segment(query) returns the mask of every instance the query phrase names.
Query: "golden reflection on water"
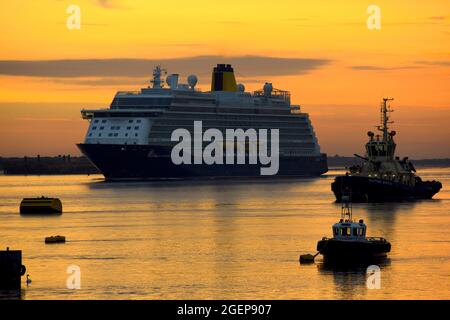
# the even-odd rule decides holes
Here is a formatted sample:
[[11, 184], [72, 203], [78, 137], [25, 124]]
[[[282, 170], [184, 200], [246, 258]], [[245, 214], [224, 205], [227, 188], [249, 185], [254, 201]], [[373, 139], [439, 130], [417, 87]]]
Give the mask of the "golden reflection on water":
[[[298, 258], [301, 253], [314, 253], [317, 241], [324, 236], [330, 236], [331, 226], [339, 217], [340, 207], [334, 200], [329, 185], [338, 171], [333, 171], [320, 178], [312, 179], [217, 181], [183, 181], [128, 183], [104, 183], [100, 176], [0, 176], [0, 246], [23, 250], [24, 262], [33, 281], [29, 287], [23, 286], [23, 298], [32, 299], [257, 299], [448, 299], [450, 290], [450, 246], [448, 237], [450, 229], [450, 169], [421, 169], [420, 174], [425, 178], [439, 178], [445, 186], [434, 200], [411, 203], [371, 204], [354, 204], [354, 216], [367, 222], [369, 235], [386, 237], [393, 245], [389, 260], [381, 266], [382, 286], [380, 290], [366, 289], [365, 268], [342, 270], [327, 269], [319, 262], [312, 265], [299, 265]], [[18, 205], [23, 197], [42, 195], [60, 197], [65, 211], [62, 216], [26, 217], [18, 215]], [[71, 263], [81, 267], [81, 290], [66, 289], [67, 268]], [[59, 245], [44, 245], [44, 237], [58, 234], [67, 236], [68, 243]]]

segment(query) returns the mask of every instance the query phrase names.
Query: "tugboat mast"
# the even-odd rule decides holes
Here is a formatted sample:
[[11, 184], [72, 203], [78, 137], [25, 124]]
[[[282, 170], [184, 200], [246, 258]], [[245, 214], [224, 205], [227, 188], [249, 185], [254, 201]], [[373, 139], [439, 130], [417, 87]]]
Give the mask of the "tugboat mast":
[[[341, 216], [341, 220], [344, 222], [352, 222], [352, 210], [351, 199], [350, 195], [343, 195], [342, 197]], [[346, 190], [347, 192], [349, 191], [347, 190]]]
[[389, 121], [389, 113], [393, 112], [393, 111], [388, 103], [388, 101], [392, 101], [395, 99], [391, 98], [383, 98], [383, 101], [381, 107], [381, 125], [376, 127], [379, 131], [383, 132], [383, 141], [387, 141], [388, 139], [389, 134], [388, 129], [388, 124], [393, 123], [393, 121]]

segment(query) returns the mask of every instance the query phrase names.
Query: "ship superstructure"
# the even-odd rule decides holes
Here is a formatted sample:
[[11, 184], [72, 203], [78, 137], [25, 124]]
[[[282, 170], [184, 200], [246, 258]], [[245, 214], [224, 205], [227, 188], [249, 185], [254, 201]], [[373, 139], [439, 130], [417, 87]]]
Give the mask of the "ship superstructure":
[[208, 164], [204, 163], [176, 164], [172, 161], [171, 153], [175, 143], [171, 137], [175, 129], [183, 128], [194, 134], [194, 124], [200, 120], [204, 131], [212, 127], [224, 133], [228, 129], [279, 129], [279, 169], [275, 176], [317, 176], [327, 171], [326, 155], [322, 154], [308, 114], [301, 112], [299, 105], [291, 105], [289, 92], [273, 88], [272, 83], [266, 83], [262, 89], [254, 92], [246, 92], [243, 84], [236, 84], [233, 68], [229, 65], [219, 64], [214, 69], [212, 74], [211, 91], [203, 92], [196, 88], [198, 80], [195, 75], [188, 76], [187, 83], [179, 83], [179, 74], [170, 74], [163, 80], [166, 71], [159, 66], [154, 69], [150, 86], [135, 92], [117, 92], [109, 108], [94, 110], [81, 110], [82, 117], [90, 122], [84, 142], [78, 145], [82, 152], [97, 166], [108, 180], [131, 179], [199, 177], [259, 176], [261, 164]]

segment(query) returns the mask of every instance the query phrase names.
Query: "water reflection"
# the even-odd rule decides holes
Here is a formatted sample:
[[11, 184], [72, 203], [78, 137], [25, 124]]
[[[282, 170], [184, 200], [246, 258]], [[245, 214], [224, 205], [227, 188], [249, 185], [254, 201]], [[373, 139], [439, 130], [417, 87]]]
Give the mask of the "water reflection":
[[414, 207], [416, 206], [416, 202], [398, 202], [394, 203], [367, 203], [365, 208], [361, 208], [367, 215], [370, 225], [368, 225], [370, 236], [380, 236], [372, 233], [373, 232], [382, 232], [382, 236], [388, 238], [388, 240], [393, 237], [395, 232], [397, 228], [397, 223], [401, 223], [401, 221], [397, 221], [399, 216], [403, 216], [413, 211]]
[[192, 186], [198, 187], [199, 186], [209, 187], [220, 186], [242, 186], [261, 185], [265, 186], [269, 185], [280, 186], [286, 186], [299, 184], [309, 184], [327, 178], [322, 176], [320, 177], [301, 177], [253, 178], [231, 178], [197, 179], [169, 179], [159, 180], [137, 181], [106, 181], [103, 179], [98, 178], [85, 182], [86, 186], [92, 189], [97, 189], [148, 188], [172, 187], [175, 188], [188, 188]]
[[[375, 203], [352, 203], [353, 213], [353, 218], [356, 220], [361, 219], [365, 219], [368, 226], [368, 236], [381, 236], [389, 238], [392, 237], [397, 227], [399, 217], [407, 216], [409, 213], [413, 212], [416, 206], [422, 204], [427, 201], [433, 201], [436, 205], [436, 200], [423, 200], [425, 201], [399, 202]], [[333, 203], [336, 213], [340, 212], [341, 208], [341, 203]], [[382, 232], [383, 235], [375, 234]]]
[[[317, 268], [320, 275], [333, 279], [334, 289], [337, 295], [337, 299], [352, 300], [356, 298], [360, 299], [366, 297], [368, 289], [367, 286], [367, 269], [370, 264], [350, 265], [346, 265], [342, 264], [337, 266], [335, 265], [330, 265], [322, 262], [317, 264]], [[376, 264], [380, 269], [381, 273], [390, 267], [391, 262], [390, 257], [381, 261]]]
[[111, 182], [97, 181], [86, 184], [86, 192], [93, 193], [102, 198], [110, 197], [111, 203], [109, 210], [116, 210], [121, 207], [112, 205], [119, 201], [127, 202], [131, 199], [139, 199], [136, 205], [145, 203], [149, 210], [161, 210], [166, 209], [187, 211], [200, 210], [214, 210], [218, 207], [228, 207], [222, 211], [230, 211], [244, 208], [254, 210], [266, 210], [272, 207], [285, 206], [290, 206], [293, 210], [300, 207], [301, 194], [309, 193], [318, 196], [313, 198], [319, 200], [325, 196], [318, 186], [322, 183], [322, 178], [309, 178], [293, 179], [241, 179], [234, 181], [225, 179], [213, 180], [180, 180], [136, 182]]
[[[299, 253], [314, 253], [317, 241], [324, 236], [331, 236], [331, 225], [339, 220], [340, 205], [335, 203], [330, 187], [333, 177], [329, 175], [316, 179], [290, 179], [229, 181], [225, 180], [195, 181], [173, 181], [106, 183], [98, 176], [0, 177], [0, 211], [2, 226], [1, 245], [22, 249], [24, 262], [33, 276], [33, 285], [26, 289], [26, 299], [109, 299], [113, 298], [162, 299], [276, 299], [397, 298], [434, 299], [448, 295], [447, 277], [450, 266], [448, 234], [450, 225], [448, 180], [444, 181], [444, 190], [440, 193], [441, 201], [423, 201], [412, 203], [354, 204], [354, 216], [367, 222], [370, 235], [386, 237], [392, 244], [392, 266], [382, 265], [382, 290], [367, 290], [365, 269], [349, 270], [297, 266]], [[24, 195], [43, 194], [56, 196], [63, 201], [64, 213], [57, 217], [21, 217], [18, 212], [18, 206]], [[83, 271], [82, 290], [71, 291], [66, 289], [66, 267], [71, 264], [79, 264]], [[47, 246], [42, 239], [53, 234], [64, 234], [69, 240], [64, 246]], [[420, 275], [411, 282], [411, 274]]]
[[25, 290], [23, 289], [19, 289], [17, 290], [0, 290], [0, 300], [21, 300], [25, 299]]

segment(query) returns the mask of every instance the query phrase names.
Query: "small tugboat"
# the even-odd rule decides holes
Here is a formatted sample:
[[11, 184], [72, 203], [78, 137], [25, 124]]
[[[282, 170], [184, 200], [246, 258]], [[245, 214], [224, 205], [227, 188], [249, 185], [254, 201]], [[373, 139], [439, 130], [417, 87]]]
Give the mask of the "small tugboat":
[[62, 204], [59, 198], [50, 198], [42, 196], [43, 197], [31, 198], [25, 198], [21, 201], [20, 208], [20, 214], [62, 214]]
[[391, 245], [385, 238], [366, 237], [366, 233], [367, 227], [363, 220], [356, 222], [352, 220], [352, 209], [349, 196], [344, 195], [342, 199], [341, 220], [332, 226], [333, 238], [324, 238], [317, 243], [317, 249], [318, 253], [322, 254], [324, 258], [324, 263], [329, 264], [347, 265], [355, 263], [369, 263], [378, 262], [387, 257], [387, 253], [391, 251]]
[[442, 188], [442, 184], [438, 181], [423, 181], [420, 177], [415, 174], [416, 170], [411, 162], [406, 157], [401, 160], [395, 156], [396, 143], [394, 141], [395, 131], [389, 131], [388, 124], [393, 123], [389, 121], [389, 114], [393, 111], [387, 103], [394, 99], [384, 98], [381, 107], [381, 125], [377, 127], [382, 135], [376, 135], [370, 131], [368, 132], [369, 140], [366, 146], [366, 157], [355, 155], [363, 160], [362, 165], [357, 165], [350, 167], [348, 172], [343, 176], [337, 176], [331, 186], [331, 188], [335, 195], [337, 202], [342, 202], [342, 190], [349, 189], [352, 195], [352, 201], [357, 202], [377, 202], [407, 200], [424, 199], [431, 199]]

